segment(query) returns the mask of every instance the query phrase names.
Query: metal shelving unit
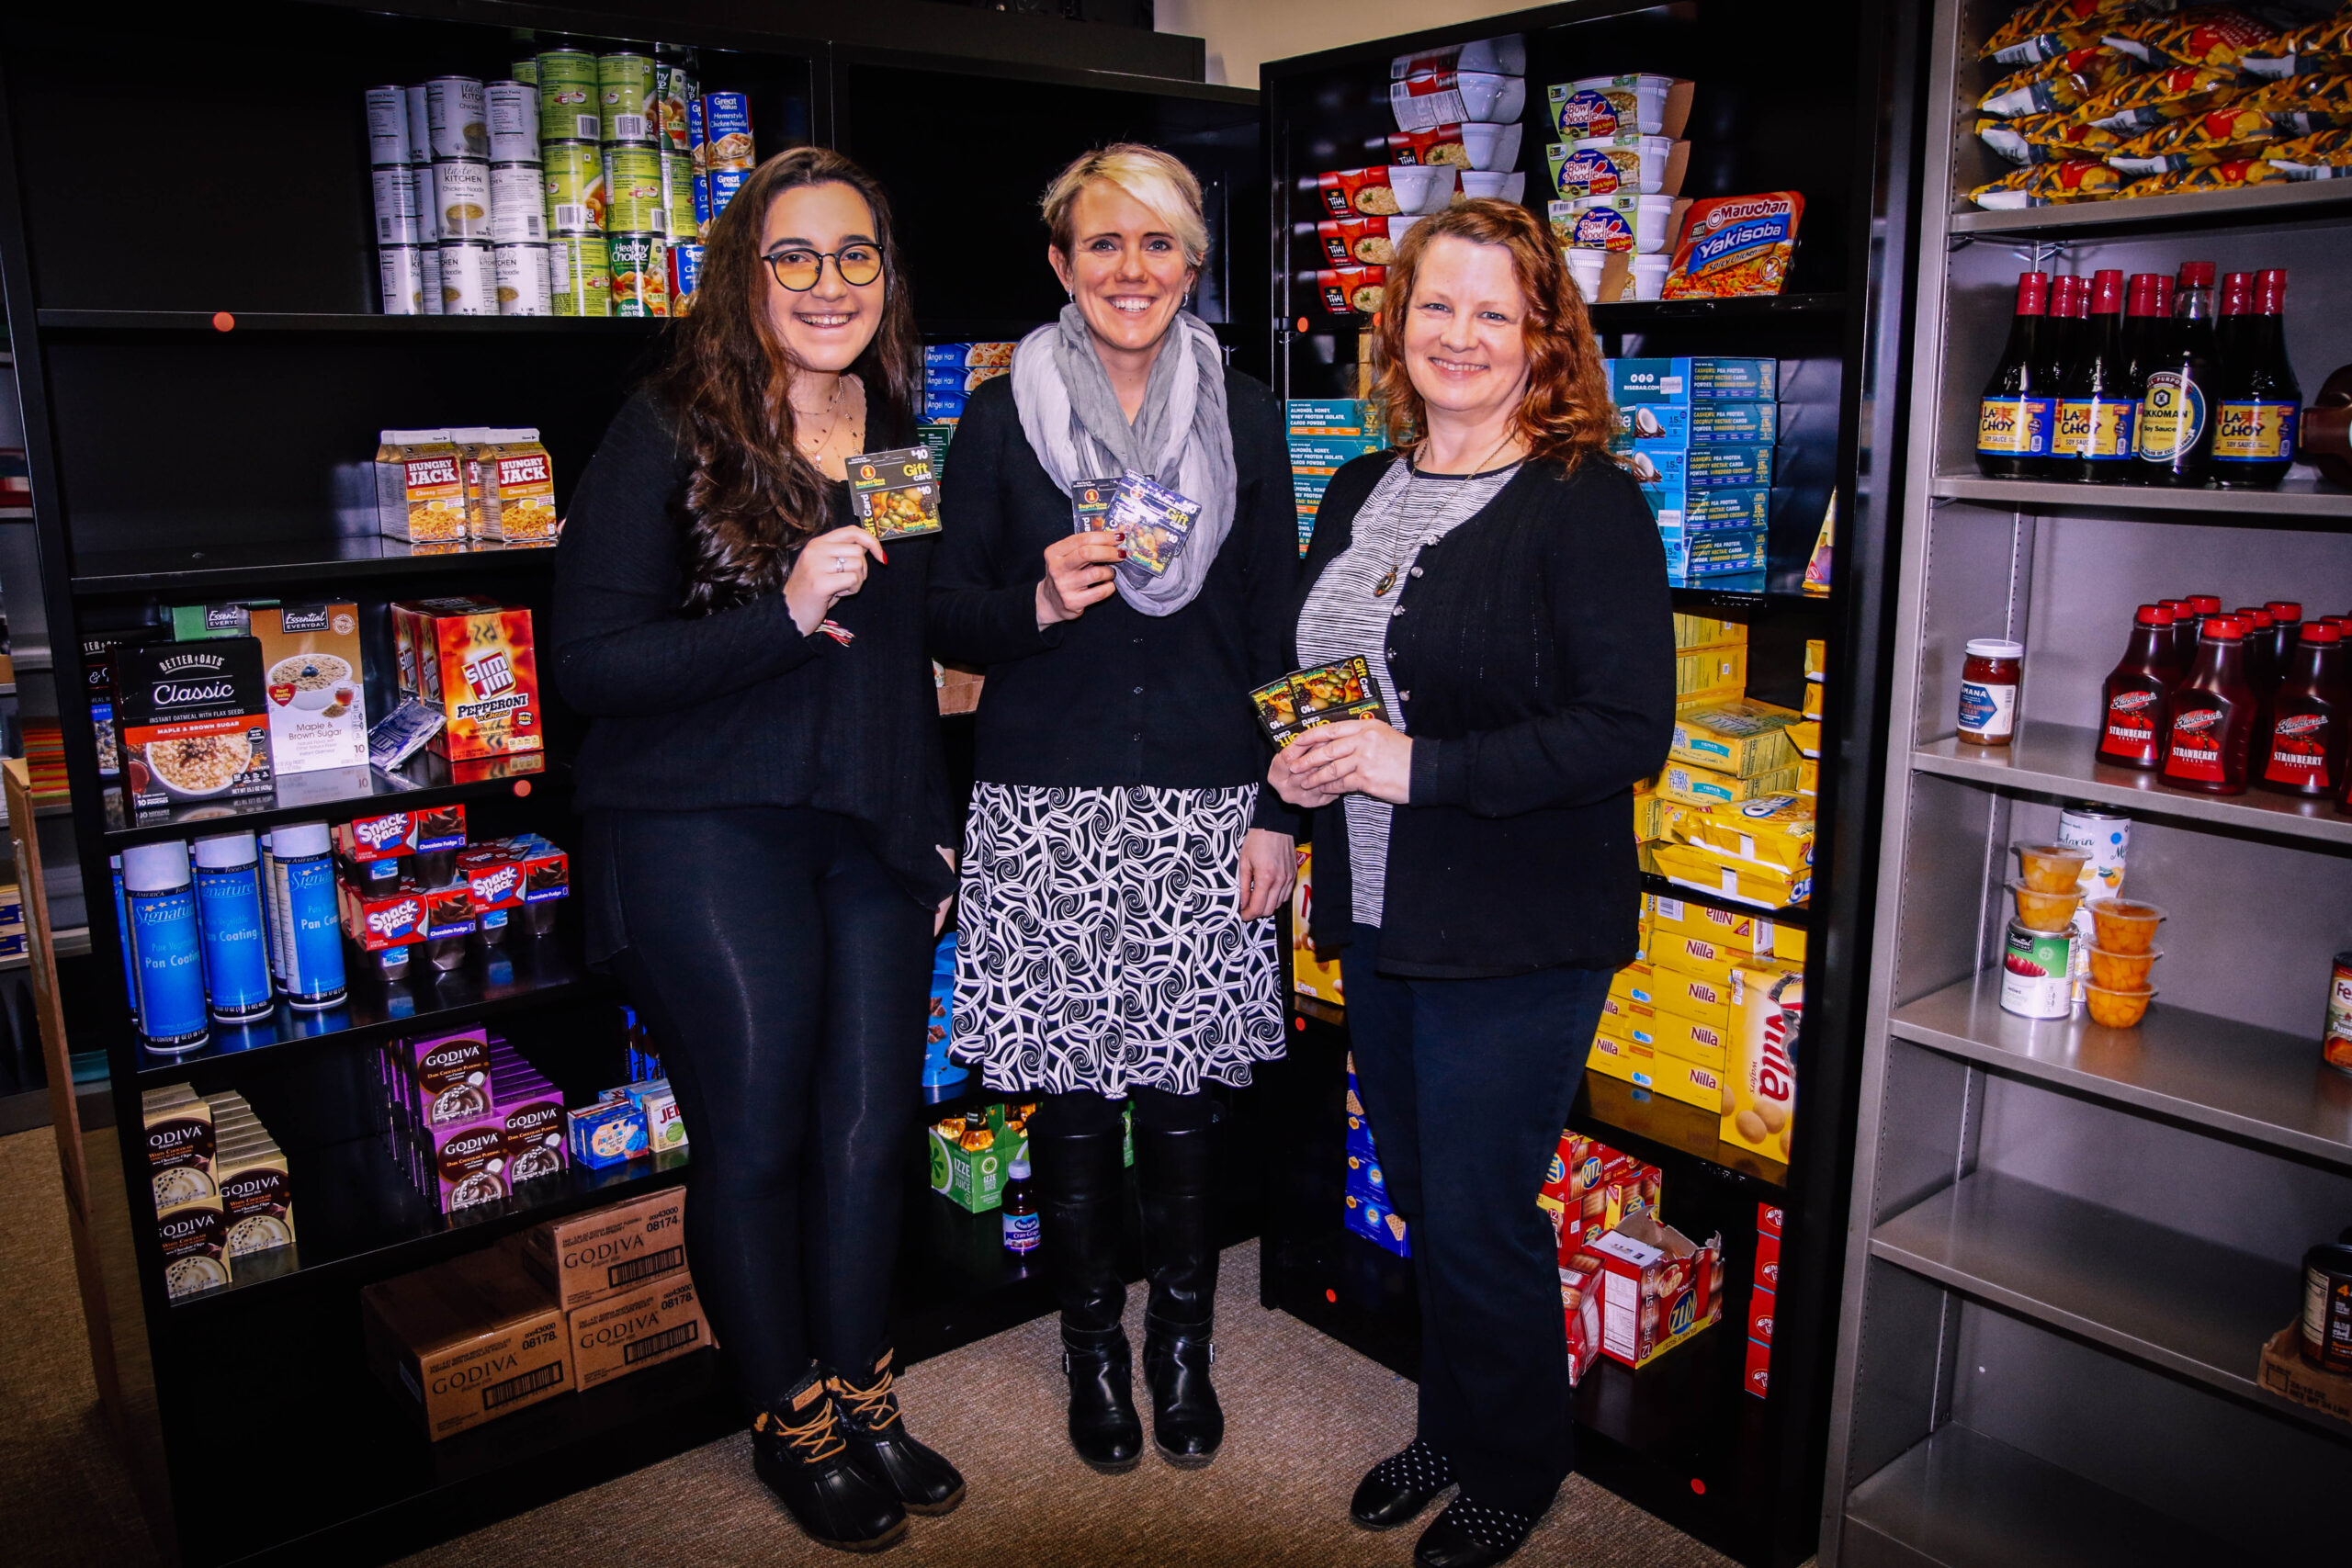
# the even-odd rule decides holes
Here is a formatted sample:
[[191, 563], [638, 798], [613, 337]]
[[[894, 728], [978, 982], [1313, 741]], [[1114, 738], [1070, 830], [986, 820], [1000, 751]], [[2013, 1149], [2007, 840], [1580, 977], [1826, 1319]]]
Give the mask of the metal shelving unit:
[[[2095, 761], [2099, 694], [2137, 604], [2179, 592], [2221, 592], [2231, 604], [2299, 596], [2333, 614], [2352, 587], [2352, 497], [2300, 470], [2276, 493], [2003, 480], [1979, 477], [1973, 458], [1977, 398], [2002, 341], [2018, 271], [2164, 271], [2192, 259], [2290, 271], [2287, 344], [2307, 390], [2352, 357], [2352, 323], [2341, 312], [2352, 194], [2314, 185], [1996, 213], [1964, 210], [1964, 191], [1997, 172], [1973, 137], [1971, 106], [1989, 77], [1976, 46], [2014, 8], [2008, 0], [1940, 0], [1934, 12], [1905, 527], [1897, 571], [1874, 968], [1865, 1018], [1850, 1227], [1822, 1530], [1823, 1568], [2287, 1561], [2336, 1540], [2331, 1499], [2352, 1460], [2352, 1428], [2269, 1395], [2255, 1378], [2261, 1345], [2300, 1310], [2300, 1254], [2352, 1219], [2352, 1080], [2319, 1062], [2318, 1032], [2330, 956], [2352, 931], [2352, 815], [2266, 793], [2206, 797]], [[2136, 1029], [2016, 1017], [1998, 1007], [2010, 844], [2052, 837], [2061, 807], [2078, 802], [2132, 819], [2123, 890], [2165, 908], [2154, 1006]], [[1953, 737], [1962, 642], [1996, 635], [2027, 646], [2018, 734], [2007, 747], [1961, 746]]]

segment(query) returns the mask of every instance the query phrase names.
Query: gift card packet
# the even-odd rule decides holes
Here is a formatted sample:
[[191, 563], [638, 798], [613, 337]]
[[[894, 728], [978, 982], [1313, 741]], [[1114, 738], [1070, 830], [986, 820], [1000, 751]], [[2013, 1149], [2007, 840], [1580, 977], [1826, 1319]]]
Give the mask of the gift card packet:
[[1111, 526], [1109, 515], [1117, 481], [1115, 478], [1076, 480], [1070, 491], [1072, 512], [1072, 532], [1080, 533], [1102, 530]]
[[854, 513], [860, 524], [881, 541], [940, 533], [939, 494], [930, 448], [919, 446], [852, 457], [846, 462]]
[[1107, 525], [1124, 536], [1125, 564], [1135, 566], [1155, 576], [1163, 574], [1181, 554], [1190, 530], [1203, 509], [1201, 504], [1146, 477], [1131, 473], [1121, 476], [1113, 490]]
[[1278, 749], [1284, 747], [1308, 728], [1349, 719], [1370, 718], [1390, 721], [1363, 655], [1299, 671], [1253, 690], [1250, 696], [1261, 726]]

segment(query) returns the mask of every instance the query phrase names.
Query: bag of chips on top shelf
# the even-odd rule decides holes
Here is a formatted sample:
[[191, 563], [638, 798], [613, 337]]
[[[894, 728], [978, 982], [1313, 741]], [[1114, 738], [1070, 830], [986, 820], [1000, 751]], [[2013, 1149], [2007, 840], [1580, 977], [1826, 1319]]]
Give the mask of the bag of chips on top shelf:
[[2120, 194], [2123, 183], [2121, 175], [2100, 161], [2075, 160], [2021, 167], [1969, 192], [1970, 199], [1986, 209], [2006, 210], [2102, 199]]
[[2335, 129], [2317, 131], [2268, 146], [2263, 153], [2267, 162], [2284, 172], [2290, 180], [2300, 180], [2352, 177], [2352, 129]]
[[2150, 128], [2155, 121], [2136, 122], [2124, 118], [2143, 110], [2200, 97], [2233, 85], [2235, 73], [2224, 68], [2180, 66], [2137, 75], [2126, 75], [2081, 103], [2075, 118], [2128, 134]]
[[2138, 56], [2153, 65], [2179, 65], [2236, 68], [2241, 57], [2264, 51], [2280, 37], [2277, 28], [2233, 6], [2214, 5], [2129, 18], [2110, 27], [2103, 36], [2110, 45]]
[[2352, 66], [2352, 6], [2345, 6], [2333, 17], [2311, 24], [2286, 36], [2277, 47], [2279, 53], [2294, 61], [2293, 71], [2306, 73], [2315, 69], [2335, 70]]
[[2102, 45], [2092, 45], [2002, 77], [1988, 89], [1977, 105], [1984, 112], [2007, 118], [2072, 111], [2131, 81], [2141, 69], [2140, 62], [2128, 53]]
[[2101, 127], [2053, 114], [2004, 119], [1988, 116], [1976, 120], [1974, 131], [1995, 153], [2018, 164], [2047, 163], [2101, 156], [2120, 147], [2124, 139]]
[[2137, 180], [2123, 188], [2120, 195], [2128, 198], [2185, 194], [2286, 182], [2288, 173], [2259, 158], [2211, 164]]
[[2254, 87], [2232, 98], [2232, 105], [2263, 112], [2270, 117], [2275, 127], [2286, 134], [2300, 134], [2352, 123], [2352, 72], [2300, 74]]
[[2087, 27], [2108, 17], [2130, 16], [2139, 8], [2137, 0], [2041, 0], [2022, 6], [1986, 39], [1979, 57], [2010, 63], [2010, 55], [2037, 37], [2056, 30]]

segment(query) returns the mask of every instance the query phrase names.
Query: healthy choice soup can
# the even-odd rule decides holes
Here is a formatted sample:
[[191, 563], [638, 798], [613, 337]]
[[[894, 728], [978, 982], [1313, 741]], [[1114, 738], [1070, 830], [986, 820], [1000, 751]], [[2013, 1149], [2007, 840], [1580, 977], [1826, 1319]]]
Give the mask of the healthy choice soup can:
[[628, 317], [666, 317], [668, 313], [668, 265], [664, 237], [656, 233], [615, 233], [607, 237], [614, 315]]

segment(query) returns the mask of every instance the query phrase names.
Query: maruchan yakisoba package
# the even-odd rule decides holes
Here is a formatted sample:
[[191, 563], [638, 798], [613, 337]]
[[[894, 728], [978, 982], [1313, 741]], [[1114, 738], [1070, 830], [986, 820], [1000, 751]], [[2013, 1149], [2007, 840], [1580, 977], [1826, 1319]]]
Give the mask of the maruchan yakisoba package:
[[1791, 190], [1740, 197], [1703, 198], [1691, 203], [1663, 288], [1663, 299], [1771, 295], [1781, 293], [1793, 256], [1804, 205], [1803, 194]]

